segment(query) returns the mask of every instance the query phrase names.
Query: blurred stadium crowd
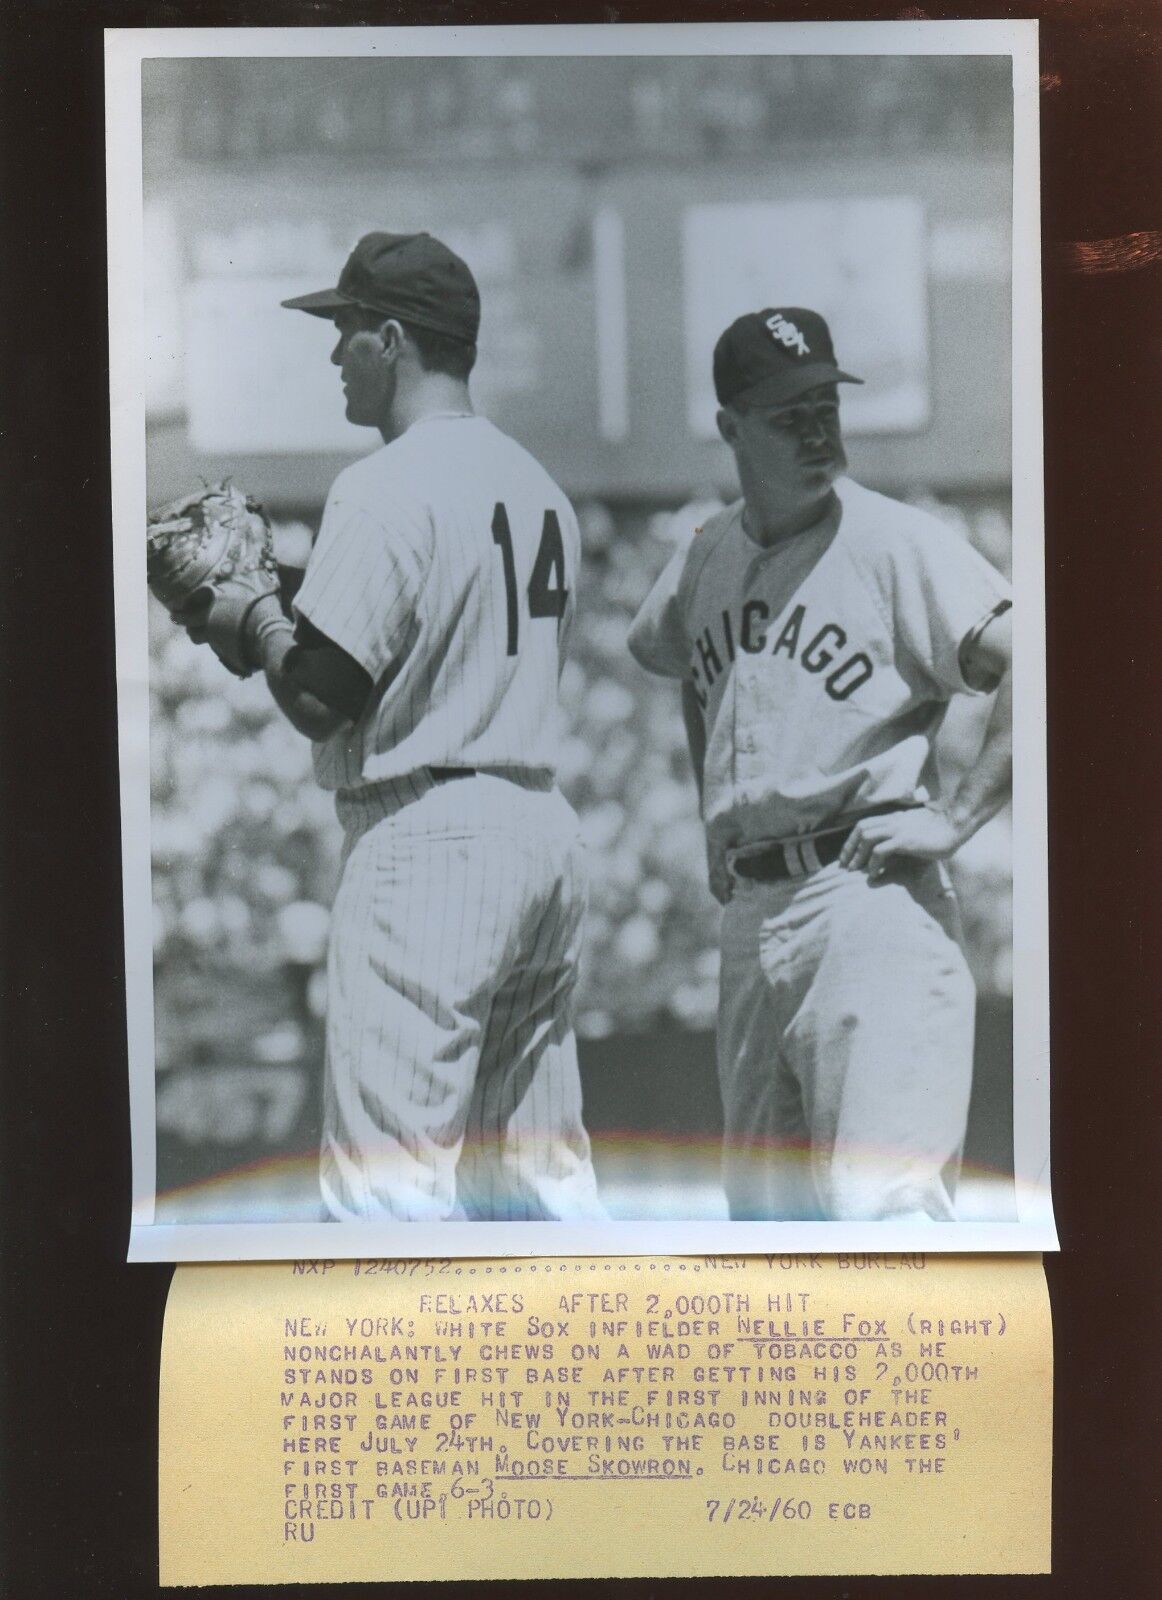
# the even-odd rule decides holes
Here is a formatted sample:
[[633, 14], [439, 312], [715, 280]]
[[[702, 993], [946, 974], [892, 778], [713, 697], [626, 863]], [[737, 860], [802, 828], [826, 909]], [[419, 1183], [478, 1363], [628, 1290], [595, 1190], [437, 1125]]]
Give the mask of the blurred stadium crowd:
[[[314, 785], [308, 744], [277, 714], [262, 679], [235, 680], [205, 648], [196, 648], [151, 600], [152, 815], [159, 1128], [183, 1138], [276, 1144], [291, 1132], [321, 1061], [327, 926], [336, 881], [339, 835], [331, 797]], [[638, 670], [624, 648], [629, 621], [678, 540], [713, 508], [712, 502], [673, 509], [627, 508], [591, 501], [578, 507], [585, 550], [576, 622], [561, 686], [565, 720], [560, 783], [581, 817], [589, 851], [591, 901], [578, 1006], [578, 1030], [583, 1042], [656, 1030], [709, 1030], [717, 1003], [718, 909], [706, 888], [704, 844], [675, 687]], [[1007, 816], [1001, 816], [971, 841], [953, 864], [981, 999], [1011, 993], [1011, 843]], [[924, 499], [997, 565], [1007, 569], [1011, 528], [998, 500], [940, 506]], [[975, 753], [987, 702], [965, 701], [952, 707], [943, 739], [942, 764], [952, 780]], [[275, 527], [281, 555], [302, 563], [311, 535], [300, 523]]]
[[[816, 148], [829, 142], [865, 141], [884, 150], [1004, 146], [1012, 107], [1004, 76], [982, 81], [977, 57], [808, 56], [596, 58], [582, 80], [570, 58], [523, 61], [518, 58], [450, 58], [327, 62], [228, 60], [202, 63], [198, 92], [182, 116], [180, 140], [183, 157], [194, 162], [254, 162], [313, 154], [423, 163], [554, 160], [682, 162], [782, 155], [799, 143]], [[173, 101], [172, 87], [155, 72], [158, 96]], [[168, 77], [183, 81], [177, 63]], [[286, 92], [292, 78], [299, 92]]]

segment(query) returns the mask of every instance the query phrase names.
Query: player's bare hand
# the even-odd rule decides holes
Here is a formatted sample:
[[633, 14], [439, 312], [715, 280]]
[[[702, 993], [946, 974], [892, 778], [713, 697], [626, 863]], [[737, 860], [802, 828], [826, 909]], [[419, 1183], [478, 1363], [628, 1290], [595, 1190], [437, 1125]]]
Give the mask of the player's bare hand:
[[934, 808], [926, 806], [866, 819], [858, 823], [845, 843], [839, 859], [839, 865], [852, 870], [865, 870], [873, 877], [882, 872], [893, 858], [900, 856], [923, 860], [940, 860], [951, 856], [963, 842], [963, 836], [946, 814]]
[[707, 843], [707, 856], [709, 887], [714, 898], [722, 905], [728, 904], [733, 895], [734, 881], [726, 862], [725, 851], [721, 847]]

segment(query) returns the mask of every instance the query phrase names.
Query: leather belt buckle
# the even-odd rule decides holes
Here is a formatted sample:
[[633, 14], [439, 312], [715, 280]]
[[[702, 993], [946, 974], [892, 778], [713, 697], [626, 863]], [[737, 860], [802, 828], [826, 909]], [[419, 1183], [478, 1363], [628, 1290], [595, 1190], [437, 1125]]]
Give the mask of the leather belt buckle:
[[[807, 838], [783, 841], [782, 848], [787, 864], [788, 876], [795, 878], [809, 875], [822, 869], [825, 863], [820, 854], [819, 845], [837, 835], [821, 835], [816, 838]], [[846, 838], [846, 830], [841, 836]]]
[[735, 862], [733, 870], [738, 876], [757, 882], [775, 882], [809, 876], [837, 859], [851, 829], [842, 829], [812, 837], [773, 842], [763, 850]]
[[877, 816], [915, 808], [921, 802], [900, 802], [867, 809], [856, 822], [844, 827], [824, 831], [810, 836], [774, 841], [752, 854], [735, 861], [732, 870], [736, 875], [756, 882], [776, 882], [787, 878], [796, 879], [808, 876], [837, 861], [847, 840], [860, 820], [866, 817]]

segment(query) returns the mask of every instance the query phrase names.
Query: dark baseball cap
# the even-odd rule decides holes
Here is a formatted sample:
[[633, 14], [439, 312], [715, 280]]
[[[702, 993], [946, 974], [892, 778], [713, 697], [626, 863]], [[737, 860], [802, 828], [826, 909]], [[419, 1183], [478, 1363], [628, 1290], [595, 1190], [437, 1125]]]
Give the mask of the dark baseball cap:
[[713, 355], [713, 378], [719, 404], [776, 405], [786, 403], [813, 387], [836, 382], [863, 383], [860, 379], [838, 369], [828, 325], [819, 313], [800, 307], [769, 308], [739, 317], [719, 338]]
[[361, 307], [475, 345], [480, 321], [479, 291], [470, 270], [461, 258], [428, 233], [400, 234], [373, 232], [360, 239], [340, 273], [337, 286], [283, 301], [283, 306], [330, 319], [347, 307]]

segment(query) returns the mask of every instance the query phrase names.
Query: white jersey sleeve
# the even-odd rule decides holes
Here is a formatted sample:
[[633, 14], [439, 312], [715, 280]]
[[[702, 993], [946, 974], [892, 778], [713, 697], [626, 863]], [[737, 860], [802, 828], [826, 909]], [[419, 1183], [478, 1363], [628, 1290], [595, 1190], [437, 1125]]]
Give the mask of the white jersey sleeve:
[[400, 651], [432, 561], [431, 523], [422, 506], [410, 505], [398, 491], [369, 505], [354, 489], [346, 473], [337, 480], [328, 498], [319, 534], [295, 603], [296, 612], [356, 660], [376, 683]]
[[631, 626], [627, 642], [630, 653], [645, 670], [663, 677], [682, 678], [688, 674], [692, 639], [688, 623], [688, 598], [693, 574], [702, 567], [714, 543], [715, 519], [711, 519], [704, 529], [697, 530], [681, 545], [668, 562], [641, 606]]
[[975, 694], [980, 690], [964, 678], [961, 657], [962, 646], [983, 621], [1011, 604], [1011, 588], [1001, 574], [964, 538], [930, 515], [906, 507], [896, 534], [887, 546], [891, 609], [896, 636], [913, 660], [945, 694]]

